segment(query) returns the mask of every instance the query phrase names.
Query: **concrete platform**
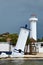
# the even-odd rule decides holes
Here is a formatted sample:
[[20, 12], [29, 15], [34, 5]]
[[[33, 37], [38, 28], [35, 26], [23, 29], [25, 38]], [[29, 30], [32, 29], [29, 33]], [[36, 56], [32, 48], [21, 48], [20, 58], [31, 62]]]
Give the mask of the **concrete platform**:
[[37, 53], [37, 55], [24, 55], [24, 57], [7, 57], [3, 58], [5, 57], [0, 58], [0, 60], [19, 60], [17, 59], [22, 60], [43, 60], [43, 53]]

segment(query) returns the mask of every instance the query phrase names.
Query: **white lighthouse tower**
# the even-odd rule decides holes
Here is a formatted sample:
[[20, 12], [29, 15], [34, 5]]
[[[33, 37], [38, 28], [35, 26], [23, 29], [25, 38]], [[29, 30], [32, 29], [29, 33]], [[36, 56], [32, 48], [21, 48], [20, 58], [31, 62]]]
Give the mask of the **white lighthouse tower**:
[[32, 15], [30, 19], [29, 18], [30, 24], [30, 30], [31, 28], [30, 34], [30, 38], [34, 38], [32, 39], [37, 40], [37, 25], [38, 17], [37, 19], [35, 15]]

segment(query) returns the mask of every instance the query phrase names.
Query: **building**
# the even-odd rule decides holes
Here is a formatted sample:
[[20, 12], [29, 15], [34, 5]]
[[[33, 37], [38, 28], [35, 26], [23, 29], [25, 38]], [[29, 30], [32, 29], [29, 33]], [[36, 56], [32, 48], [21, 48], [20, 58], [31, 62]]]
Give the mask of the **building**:
[[11, 49], [10, 50], [12, 51], [9, 51], [9, 45], [10, 47], [9, 42], [0, 42], [0, 58], [3, 57], [10, 57], [8, 56], [12, 54], [13, 47], [11, 45]]
[[43, 53], [43, 42], [39, 42], [37, 43], [38, 53]]

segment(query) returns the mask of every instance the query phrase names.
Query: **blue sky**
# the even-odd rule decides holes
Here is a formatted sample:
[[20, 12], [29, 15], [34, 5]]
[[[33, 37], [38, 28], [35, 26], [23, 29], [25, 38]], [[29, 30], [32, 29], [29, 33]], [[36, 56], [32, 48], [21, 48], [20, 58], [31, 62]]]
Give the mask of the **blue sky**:
[[18, 33], [20, 29], [21, 26], [25, 26], [25, 24], [28, 24], [28, 28], [29, 26], [29, 19], [31, 15], [31, 14], [35, 13], [33, 14], [37, 14], [35, 15], [37, 16], [39, 20], [38, 21], [38, 37], [40, 37], [40, 39], [43, 35], [43, 0], [0, 0], [0, 33], [8, 32], [13, 33]]

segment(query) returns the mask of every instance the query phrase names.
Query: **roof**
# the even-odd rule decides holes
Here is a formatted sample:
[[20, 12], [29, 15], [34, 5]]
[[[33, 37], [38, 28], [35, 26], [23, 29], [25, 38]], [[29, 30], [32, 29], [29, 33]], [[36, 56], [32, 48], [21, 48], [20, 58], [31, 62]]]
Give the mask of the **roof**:
[[35, 39], [31, 38], [30, 37], [30, 42], [37, 42]]

